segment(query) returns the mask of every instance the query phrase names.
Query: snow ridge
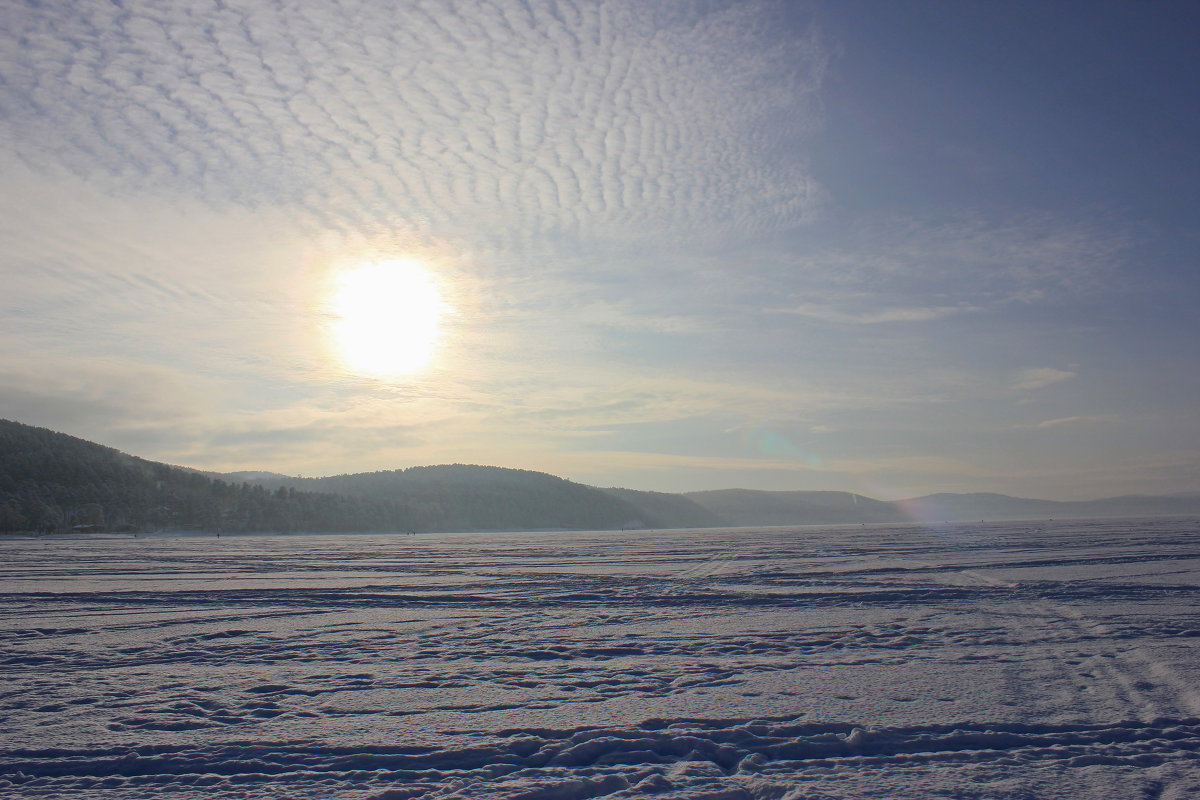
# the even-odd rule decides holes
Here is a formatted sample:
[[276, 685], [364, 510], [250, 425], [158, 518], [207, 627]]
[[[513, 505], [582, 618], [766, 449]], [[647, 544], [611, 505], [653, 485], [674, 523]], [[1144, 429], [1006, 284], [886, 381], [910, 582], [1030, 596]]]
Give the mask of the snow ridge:
[[536, 798], [1067, 797], [1200, 796], [1200, 528], [1194, 520], [1156, 520], [961, 526], [471, 535], [0, 540], [0, 719], [0, 798], [60, 797], [141, 798]]
[[447, 784], [469, 783], [473, 788], [463, 796], [478, 796], [479, 784], [504, 784], [536, 776], [554, 781], [582, 772], [587, 784], [625, 790], [645, 783], [663, 791], [696, 787], [702, 776], [734, 776], [747, 786], [774, 774], [813, 769], [870, 769], [885, 765], [949, 762], [1061, 765], [1072, 767], [1097, 765], [1140, 767], [1200, 760], [1200, 718], [1127, 721], [1103, 725], [933, 725], [870, 730], [848, 724], [820, 724], [773, 720], [650, 720], [633, 729], [585, 728], [574, 730], [520, 729], [502, 731], [499, 738], [471, 733], [477, 744], [455, 749], [382, 746], [324, 747], [292, 742], [241, 742], [210, 749], [159, 746], [107, 749], [0, 750], [0, 788], [26, 791], [32, 796], [51, 784], [59, 791], [89, 791], [99, 788], [233, 787], [239, 785], [321, 782], [322, 775], [339, 782], [404, 783], [407, 789], [384, 791], [379, 797], [461, 796], [443, 791]]

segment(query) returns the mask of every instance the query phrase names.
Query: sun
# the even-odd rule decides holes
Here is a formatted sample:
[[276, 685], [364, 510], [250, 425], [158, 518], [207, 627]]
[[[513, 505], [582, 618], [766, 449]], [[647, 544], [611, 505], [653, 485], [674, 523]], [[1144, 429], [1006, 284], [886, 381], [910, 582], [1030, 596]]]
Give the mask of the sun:
[[334, 336], [345, 364], [355, 371], [383, 377], [410, 374], [426, 366], [432, 360], [444, 305], [438, 287], [428, 271], [417, 262], [410, 260], [391, 260], [365, 264], [341, 274], [332, 303]]

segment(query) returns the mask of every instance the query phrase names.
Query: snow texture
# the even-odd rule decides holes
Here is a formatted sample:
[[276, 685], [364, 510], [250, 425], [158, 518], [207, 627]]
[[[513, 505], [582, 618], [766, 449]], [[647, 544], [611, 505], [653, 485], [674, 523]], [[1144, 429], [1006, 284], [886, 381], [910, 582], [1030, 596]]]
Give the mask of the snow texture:
[[600, 798], [1180, 798], [1200, 796], [1200, 542], [1195, 519], [586, 533], [13, 539], [0, 541], [0, 585], [4, 611], [0, 642], [0, 798]]

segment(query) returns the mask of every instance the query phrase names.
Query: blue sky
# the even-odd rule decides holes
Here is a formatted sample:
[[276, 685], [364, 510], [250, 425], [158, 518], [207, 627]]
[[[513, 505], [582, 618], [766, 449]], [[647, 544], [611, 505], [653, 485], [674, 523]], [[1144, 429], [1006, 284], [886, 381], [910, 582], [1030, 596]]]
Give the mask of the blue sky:
[[[1183, 3], [757, 2], [305, 2], [4, 4], [0, 11], [0, 327], [0, 415], [102, 442], [150, 458], [216, 470], [265, 469], [310, 476], [457, 461], [543, 470], [593, 484], [676, 491], [711, 488], [842, 489], [890, 499], [936, 491], [993, 491], [1058, 499], [1200, 489], [1197, 248], [1200, 10]], [[357, 370], [333, 342], [337, 285], [358, 266], [397, 259], [421, 265], [441, 289], [445, 308], [433, 357], [418, 372], [386, 376]]]

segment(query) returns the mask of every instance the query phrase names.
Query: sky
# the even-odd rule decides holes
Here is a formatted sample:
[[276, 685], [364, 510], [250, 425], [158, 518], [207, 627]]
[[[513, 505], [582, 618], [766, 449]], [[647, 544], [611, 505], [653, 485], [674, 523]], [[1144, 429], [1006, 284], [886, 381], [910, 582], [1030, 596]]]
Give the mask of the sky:
[[[1200, 69], [1200, 5], [1178, 2], [787, 2], [518, 0], [39, 2], [0, 1], [0, 417], [58, 430], [158, 461], [220, 471], [259, 470], [314, 476], [459, 462], [540, 470], [594, 485], [670, 491], [728, 488], [853, 491], [887, 500], [937, 492], [992, 491], [1051, 500], [1200, 490]], [[352, 283], [355, 274], [401, 265], [425, 284]], [[432, 342], [401, 371], [372, 365], [420, 340]], [[432, 313], [436, 330], [403, 327]]]

